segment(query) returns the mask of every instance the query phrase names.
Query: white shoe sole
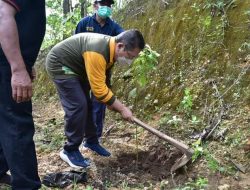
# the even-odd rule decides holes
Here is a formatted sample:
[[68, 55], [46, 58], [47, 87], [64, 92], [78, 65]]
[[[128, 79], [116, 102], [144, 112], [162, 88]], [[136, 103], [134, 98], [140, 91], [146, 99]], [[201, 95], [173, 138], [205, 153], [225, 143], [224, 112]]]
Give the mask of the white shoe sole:
[[63, 151], [64, 150], [60, 151], [60, 158], [71, 166], [71, 167], [79, 169], [84, 167], [78, 166], [73, 164], [63, 152]]
[[86, 147], [83, 145], [82, 144], [81, 149], [84, 151], [90, 150], [90, 149]]

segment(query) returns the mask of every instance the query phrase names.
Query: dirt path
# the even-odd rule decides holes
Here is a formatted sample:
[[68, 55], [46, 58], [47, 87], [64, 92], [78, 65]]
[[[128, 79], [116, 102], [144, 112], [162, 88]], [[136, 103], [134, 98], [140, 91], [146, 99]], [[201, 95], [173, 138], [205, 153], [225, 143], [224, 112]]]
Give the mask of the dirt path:
[[[171, 175], [170, 169], [176, 159], [182, 154], [175, 148], [144, 131], [137, 127], [137, 136], [136, 133], [136, 126], [125, 123], [119, 120], [117, 115], [109, 112], [106, 123], [106, 130], [111, 129], [107, 135], [102, 139], [102, 143], [107, 149], [111, 151], [112, 156], [108, 158], [98, 156], [88, 150], [80, 149], [84, 156], [90, 159], [92, 163], [90, 168], [87, 172], [88, 177], [88, 181], [85, 185], [70, 186], [65, 189], [85, 189], [89, 186], [99, 189], [153, 189], [157, 190], [164, 189], [177, 189], [182, 186], [192, 186], [192, 183], [197, 183], [197, 179], [201, 177], [208, 179], [208, 185], [205, 189], [218, 189], [222, 190], [233, 189], [250, 189], [250, 177], [249, 173], [243, 174], [239, 172], [234, 176], [225, 176], [217, 172], [212, 172], [207, 169], [206, 165], [206, 161], [202, 159], [186, 168], [179, 171], [175, 175]], [[64, 142], [63, 127], [63, 113], [58, 102], [45, 105], [35, 103], [34, 110], [34, 116], [37, 129], [35, 138], [37, 147], [39, 167], [39, 173], [42, 179], [44, 175], [53, 172], [69, 171], [72, 169], [59, 158], [59, 152]], [[116, 117], [111, 121], [109, 114]], [[50, 189], [45, 186], [44, 189]]]

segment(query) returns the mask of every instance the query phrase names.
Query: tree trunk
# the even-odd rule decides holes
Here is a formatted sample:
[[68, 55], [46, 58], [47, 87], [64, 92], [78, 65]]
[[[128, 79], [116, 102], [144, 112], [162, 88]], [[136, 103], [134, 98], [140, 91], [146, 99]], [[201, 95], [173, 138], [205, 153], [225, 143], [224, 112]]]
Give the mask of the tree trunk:
[[87, 14], [88, 0], [80, 0], [81, 6], [81, 16], [82, 18], [86, 16]]
[[[72, 10], [72, 1], [70, 0], [63, 0], [63, 13], [64, 23], [66, 21], [68, 13], [70, 13]], [[64, 32], [63, 34], [63, 39], [66, 39], [67, 37], [67, 36]]]
[[63, 0], [63, 14], [65, 19], [67, 16], [67, 14], [71, 12], [71, 8], [72, 4], [71, 0]]

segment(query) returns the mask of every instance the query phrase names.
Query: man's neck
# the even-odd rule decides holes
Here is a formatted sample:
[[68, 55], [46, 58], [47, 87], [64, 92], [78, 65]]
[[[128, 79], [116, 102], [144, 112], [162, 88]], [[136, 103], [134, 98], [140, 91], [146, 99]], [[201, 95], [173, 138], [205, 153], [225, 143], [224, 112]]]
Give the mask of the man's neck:
[[104, 26], [106, 22], [106, 19], [101, 18], [101, 17], [96, 14], [96, 19], [98, 23], [102, 26]]

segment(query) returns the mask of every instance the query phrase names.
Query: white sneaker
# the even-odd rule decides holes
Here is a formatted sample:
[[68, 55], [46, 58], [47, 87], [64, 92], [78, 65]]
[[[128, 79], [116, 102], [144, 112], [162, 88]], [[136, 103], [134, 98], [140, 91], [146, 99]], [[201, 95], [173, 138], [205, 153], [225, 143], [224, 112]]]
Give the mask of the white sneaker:
[[84, 158], [80, 152], [79, 150], [70, 152], [63, 150], [61, 151], [60, 152], [60, 158], [71, 166], [71, 167], [76, 168], [85, 168], [90, 166], [90, 161]]

